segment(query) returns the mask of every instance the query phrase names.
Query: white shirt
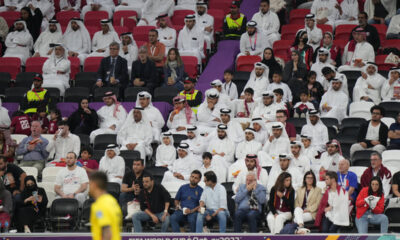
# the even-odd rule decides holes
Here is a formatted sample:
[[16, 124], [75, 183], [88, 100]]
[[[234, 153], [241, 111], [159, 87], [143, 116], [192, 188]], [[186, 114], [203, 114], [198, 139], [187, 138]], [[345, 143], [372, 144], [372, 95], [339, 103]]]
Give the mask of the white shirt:
[[368, 128], [365, 139], [373, 141], [371, 140], [379, 140], [379, 130], [381, 125], [380, 122], [377, 126], [373, 126], [371, 122], [370, 121]]
[[339, 161], [343, 159], [343, 155], [342, 157], [339, 153], [332, 154], [334, 155], [329, 155], [328, 152], [324, 152], [321, 156], [320, 160], [321, 162], [321, 167], [328, 171], [332, 171], [336, 172], [338, 171], [338, 167]]
[[173, 162], [172, 167], [168, 168], [171, 173], [180, 173], [184, 178], [184, 180], [189, 180], [193, 165], [193, 159], [190, 158], [192, 157], [188, 154], [186, 157], [182, 158], [180, 158], [180, 157]]
[[311, 162], [309, 158], [305, 155], [304, 154], [300, 154], [298, 158], [297, 158], [293, 156], [292, 161], [293, 166], [297, 167], [299, 170], [303, 175], [303, 177], [305, 173], [310, 170], [311, 166]]
[[261, 117], [266, 121], [270, 122], [274, 122], [276, 119], [276, 111], [279, 109], [275, 103], [273, 103], [268, 106], [266, 106], [262, 103], [258, 105], [253, 112], [253, 118]]
[[138, 122], [134, 122], [128, 126], [125, 125], [118, 133], [117, 138], [117, 142], [123, 146], [126, 146], [127, 144], [134, 143], [141, 143], [145, 145], [146, 146], [150, 146], [151, 142], [153, 138], [151, 127], [149, 123], [142, 120]]
[[238, 93], [236, 84], [231, 81], [230, 83], [224, 82], [222, 86], [222, 92], [226, 94], [230, 97], [231, 100], [237, 99], [238, 97]]
[[[348, 104], [348, 96], [342, 91], [341, 90], [337, 91], [330, 89], [322, 96], [321, 103], [320, 102], [321, 117], [330, 117], [335, 118], [339, 120], [339, 122], [344, 118], [346, 117], [347, 106]], [[326, 111], [321, 108], [325, 105], [325, 104], [333, 109], [329, 110], [331, 111]], [[337, 100], [340, 99], [340, 101]]]
[[251, 37], [247, 32], [246, 32], [241, 35], [240, 42], [240, 53], [244, 55], [247, 50], [251, 55], [258, 55], [262, 54], [265, 48], [270, 46], [269, 45], [269, 44], [262, 33], [256, 31]]
[[348, 50], [349, 42], [346, 46], [343, 54], [343, 58], [342, 60], [343, 64], [348, 63], [350, 63], [350, 65], [353, 65], [356, 59], [360, 59], [364, 62], [374, 62], [375, 60], [375, 54], [374, 49], [371, 44], [366, 41], [358, 43], [357, 42], [354, 52], [349, 52]]
[[271, 10], [264, 14], [260, 11], [254, 14], [251, 20], [257, 22], [257, 27], [267, 36], [271, 34], [277, 34], [279, 33], [280, 23], [279, 19], [276, 13], [271, 11]]
[[221, 153], [225, 153], [224, 157], [222, 157], [218, 155], [214, 155], [213, 160], [214, 165], [215, 163], [214, 157], [218, 158], [222, 158], [227, 163], [233, 163], [234, 159], [235, 150], [235, 146], [233, 142], [227, 137], [221, 140], [219, 137], [215, 138], [209, 142], [208, 146], [207, 151], [211, 153], [215, 153], [219, 154]]
[[311, 145], [312, 145], [315, 151], [317, 151], [321, 152], [325, 151], [325, 145], [329, 140], [328, 130], [326, 126], [323, 124], [321, 120], [319, 120], [319, 121], [315, 126], [310, 123], [303, 126], [301, 131], [301, 135], [305, 135], [310, 136], [312, 137], [312, 141]]
[[172, 144], [168, 145], [168, 146], [163, 143], [157, 147], [156, 154], [156, 166], [161, 166], [168, 165], [168, 167], [172, 166], [173, 163], [176, 159], [176, 150], [174, 146]]
[[381, 93], [383, 100], [392, 100], [390, 99], [394, 97], [394, 89], [396, 88], [400, 88], [400, 78], [398, 79], [391, 85], [389, 83], [390, 78], [384, 82], [382, 86]]
[[106, 105], [100, 108], [97, 112], [99, 119], [99, 127], [102, 128], [108, 128], [113, 125], [116, 125], [116, 131], [118, 131], [120, 127], [122, 127], [127, 115], [126, 111], [122, 105], [121, 105], [117, 108], [120, 110], [116, 112], [116, 117], [113, 116], [113, 115], [115, 104], [113, 104], [110, 106]]
[[80, 29], [76, 30], [78, 31], [72, 31], [74, 30], [65, 33], [63, 37], [64, 43], [69, 51], [77, 52], [79, 54], [86, 54], [90, 53], [91, 49], [91, 45], [90, 36], [89, 37], [84, 35], [84, 32]]
[[68, 152], [74, 152], [78, 157], [80, 153], [80, 148], [81, 142], [80, 144], [80, 139], [77, 135], [70, 133], [65, 137], [59, 136], [58, 135], [55, 141], [54, 140], [50, 141], [46, 148], [46, 151], [51, 152], [55, 147], [55, 155], [54, 160], [59, 162], [61, 158], [65, 158]]
[[114, 31], [110, 31], [105, 34], [104, 35], [102, 31], [99, 31], [95, 33], [92, 40], [92, 51], [94, 52], [100, 49], [107, 49], [112, 42], [115, 42], [120, 43], [120, 40], [117, 33]]
[[247, 88], [252, 88], [254, 91], [254, 99], [256, 99], [262, 97], [262, 92], [266, 90], [269, 84], [269, 80], [268, 77], [260, 76], [262, 77], [258, 77], [254, 76], [256, 77], [250, 77], [250, 78], [247, 82], [241, 95], [244, 95], [244, 90]]
[[176, 30], [167, 26], [168, 27], [163, 28], [159, 28], [157, 29], [158, 33], [158, 40], [165, 45], [166, 48], [169, 49], [175, 47], [176, 41]]
[[[183, 127], [189, 124], [194, 124], [196, 121], [196, 117], [193, 111], [190, 119], [190, 123], [187, 122], [186, 116], [185, 109], [182, 109], [177, 115], [176, 113], [172, 121], [171, 120], [170, 121], [172, 112], [170, 114], [167, 121], [167, 127], [172, 130], [173, 129], [175, 129], [179, 127]], [[185, 134], [187, 133], [185, 132], [184, 132]]]
[[[281, 136], [278, 138], [274, 138], [271, 143], [268, 138], [266, 142], [265, 143], [263, 149], [263, 151], [270, 155], [271, 157], [275, 157], [276, 158], [282, 153], [286, 153], [290, 152], [290, 142], [289, 138]], [[284, 130], [285, 129], [281, 130], [284, 131]]]
[[86, 171], [82, 168], [83, 167], [76, 166], [74, 170], [70, 170], [66, 167], [60, 170], [57, 175], [55, 183], [55, 185], [60, 186], [61, 186], [61, 191], [65, 194], [71, 194], [75, 192], [80, 188], [82, 184], [90, 182], [89, 181]]
[[[125, 162], [123, 158], [119, 156], [114, 156], [114, 158], [110, 160], [107, 156], [103, 156], [100, 161], [99, 166], [99, 171], [102, 171], [107, 174], [108, 177], [110, 182], [117, 182], [121, 183], [125, 172]], [[121, 177], [120, 179], [116, 180], [116, 177]]]
[[254, 140], [240, 142], [237, 146], [235, 155], [238, 160], [245, 159], [246, 155], [249, 154], [257, 154], [262, 148], [262, 144], [258, 142], [253, 139]]
[[282, 89], [284, 94], [282, 100], [284, 102], [292, 102], [293, 97], [290, 89], [287, 84], [282, 82], [281, 83], [277, 83], [274, 82], [270, 83], [266, 90], [272, 91], [279, 88]]

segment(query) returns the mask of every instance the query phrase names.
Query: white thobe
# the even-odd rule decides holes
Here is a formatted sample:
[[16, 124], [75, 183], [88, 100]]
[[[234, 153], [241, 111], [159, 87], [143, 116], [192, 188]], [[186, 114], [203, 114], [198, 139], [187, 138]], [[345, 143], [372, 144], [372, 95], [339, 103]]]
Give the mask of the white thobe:
[[[216, 153], [213, 157], [213, 158], [212, 162], [217, 166], [223, 168], [227, 168], [234, 162], [235, 146], [233, 142], [227, 137], [221, 140], [219, 137], [215, 138], [210, 142], [208, 146], [207, 151], [213, 154]], [[223, 156], [217, 155], [220, 154], [222, 153], [226, 154]]]
[[319, 120], [319, 122], [315, 125], [311, 125], [313, 124], [309, 123], [303, 126], [301, 131], [301, 135], [305, 135], [313, 137], [312, 138], [311, 146], [315, 149], [313, 150], [321, 152], [325, 151], [326, 146], [325, 145], [329, 140], [328, 130], [326, 126], [323, 124], [321, 120]]
[[273, 46], [274, 42], [281, 39], [281, 37], [279, 33], [280, 23], [279, 19], [276, 13], [270, 10], [268, 12], [264, 14], [260, 11], [254, 14], [251, 20], [257, 22], [257, 26], [260, 31], [264, 34], [265, 38], [268, 42], [268, 46]]
[[308, 40], [308, 44], [313, 47], [313, 51], [314, 50], [320, 46], [320, 43], [323, 37], [322, 35], [322, 31], [321, 29], [317, 27], [316, 22], [313, 28], [314, 29], [310, 29], [310, 28], [306, 26], [305, 28], [307, 32]]
[[166, 28], [159, 28], [157, 29], [158, 33], [158, 40], [165, 45], [166, 53], [167, 54], [170, 48], [175, 48], [176, 42], [176, 34], [177, 34], [175, 29], [168, 27], [164, 27]]
[[178, 39], [178, 43], [177, 45], [181, 56], [193, 56], [197, 57], [198, 61], [198, 64], [201, 64], [202, 59], [205, 58], [204, 51], [204, 36], [203, 31], [202, 31], [196, 26], [195, 26], [190, 30], [186, 27], [183, 28], [179, 33]]
[[75, 0], [75, 4], [73, 7], [68, 0], [60, 0], [60, 3], [59, 3], [61, 11], [63, 11], [63, 8], [67, 7], [68, 8], [73, 8], [74, 11], [80, 11], [81, 7], [81, 0]]
[[81, 144], [80, 139], [77, 135], [70, 133], [65, 137], [59, 136], [57, 136], [56, 140], [52, 140], [48, 142], [50, 143], [46, 146], [46, 151], [50, 153], [54, 150], [55, 150], [55, 154], [54, 159], [55, 162], [59, 162], [62, 158], [66, 158], [66, 157], [69, 152], [74, 152], [79, 157]]
[[297, 167], [293, 166], [289, 166], [287, 170], [283, 171], [279, 165], [280, 164], [275, 164], [271, 169], [267, 186], [268, 193], [275, 184], [278, 177], [282, 172], [287, 172], [291, 174], [292, 180], [292, 185], [295, 190], [299, 189], [302, 186], [303, 182], [303, 175]]
[[174, 9], [175, 10], [191, 10], [195, 11], [196, 9], [196, 5], [197, 1], [195, 0], [177, 0], [177, 4]]
[[321, 166], [322, 167], [326, 170], [328, 171], [332, 171], [336, 172], [340, 169], [338, 169], [339, 161], [344, 158], [338, 153], [332, 154], [334, 155], [329, 155], [328, 152], [323, 152], [320, 158]]
[[8, 113], [8, 109], [5, 108], [1, 106], [1, 99], [0, 102], [0, 126], [5, 126], [9, 127], [11, 123], [11, 120]]
[[305, 173], [310, 170], [311, 166], [311, 162], [309, 158], [304, 154], [300, 154], [298, 158], [297, 158], [293, 156], [291, 161], [292, 161], [293, 166], [298, 168], [298, 170], [302, 173], [303, 177]]
[[390, 101], [393, 97], [394, 99], [394, 91], [395, 87], [396, 89], [400, 88], [400, 78], [399, 78], [391, 85], [390, 86], [389, 81], [390, 79], [384, 81], [383, 86], [382, 84], [381, 94], [383, 101]]
[[271, 82], [267, 88], [267, 90], [272, 91], [279, 88], [282, 89], [284, 94], [282, 98], [282, 101], [286, 103], [287, 102], [292, 102], [293, 97], [290, 89], [287, 84], [282, 82], [278, 84], [279, 83]]
[[253, 118], [261, 117], [267, 122], [274, 122], [276, 119], [276, 112], [279, 108], [278, 107], [275, 103], [273, 103], [268, 106], [267, 106], [262, 103], [258, 105], [253, 112]]
[[[343, 0], [340, 5], [342, 9], [342, 15], [338, 12], [337, 20], [335, 22], [335, 26], [346, 24], [353, 24], [358, 25], [358, 18], [359, 8], [358, 1], [356, 0]], [[354, 18], [354, 20], [350, 20], [350, 18]]]
[[[127, 112], [121, 104], [118, 108], [119, 111], [116, 112], [116, 117], [113, 116], [113, 115], [115, 104], [113, 104], [110, 106], [106, 105], [100, 108], [97, 112], [99, 120], [99, 129], [92, 131], [90, 135], [90, 139], [91, 143], [93, 143], [96, 136], [102, 134], [117, 134], [119, 130], [122, 126], [127, 116]], [[116, 126], [115, 130], [109, 129], [112, 125]]]
[[[322, 69], [325, 67], [329, 67], [335, 70], [335, 69], [336, 68], [327, 61], [323, 63], [323, 62], [318, 61], [312, 65], [310, 70], [316, 72], [317, 76], [317, 81], [321, 84], [323, 84], [325, 79], [325, 78], [322, 73]], [[328, 81], [327, 83], [329, 83]], [[325, 90], [327, 90], [326, 88]]]
[[[256, 176], [257, 178], [257, 170], [256, 166], [253, 170], [248, 170], [247, 167], [242, 168], [239, 173], [235, 179], [232, 189], [234, 193], [237, 193], [238, 190], [240, 185], [242, 184], [246, 184], [246, 178], [248, 174], [248, 173], [253, 172]], [[262, 168], [260, 172], [260, 175], [257, 180], [257, 183], [260, 184], [265, 187], [268, 183], [268, 172], [264, 169]]]
[[161, 130], [165, 124], [164, 118], [163, 117], [161, 113], [156, 107], [149, 105], [145, 108], [144, 107], [144, 112], [148, 121], [151, 123], [153, 140], [154, 140], [158, 141], [161, 133]]
[[250, 53], [250, 55], [254, 56], [256, 55], [262, 57], [263, 52], [266, 47], [271, 47], [269, 43], [265, 38], [264, 34], [259, 32], [256, 32], [251, 36], [246, 32], [241, 35], [240, 42], [240, 53], [238, 54], [238, 58], [239, 56], [243, 56], [247, 55], [245, 53], [246, 51]]
[[146, 159], [146, 156], [151, 155], [152, 153], [151, 143], [153, 139], [151, 127], [149, 123], [145, 121], [141, 120], [121, 129], [117, 135], [117, 143], [121, 145], [120, 150], [127, 150], [126, 145], [136, 143], [137, 145], [134, 150], [140, 152], [141, 159]]
[[[55, 14], [55, 8], [53, 2], [51, 2], [48, 0], [32, 0], [31, 2], [27, 3], [27, 6], [29, 6], [29, 4], [32, 4], [34, 8], [39, 8], [41, 11], [43, 15], [43, 18], [41, 26], [42, 31], [43, 31], [47, 28], [48, 24], [48, 21], [52, 19]], [[34, 14], [34, 11], [31, 10], [32, 14]]]
[[[245, 100], [243, 99], [237, 99], [233, 101], [232, 102], [232, 106], [233, 104], [235, 111], [233, 112], [237, 113], [234, 115], [236, 115], [239, 113], [243, 113], [247, 114], [247, 111], [245, 105]], [[249, 112], [249, 116], [246, 117], [251, 118], [252, 118], [253, 112], [257, 105], [256, 102], [252, 101], [254, 102], [249, 102], [247, 103], [247, 107]]]
[[172, 167], [173, 162], [176, 160], [176, 155], [177, 155], [175, 147], [172, 144], [168, 145], [162, 144], [158, 146], [156, 152], [156, 166], [158, 167], [167, 165], [168, 167]]
[[231, 81], [230, 83], [224, 82], [222, 88], [222, 92], [226, 94], [230, 97], [231, 100], [234, 100], [238, 98], [238, 93], [236, 84]]
[[110, 182], [116, 182], [120, 184], [122, 184], [122, 179], [125, 173], [125, 163], [124, 159], [120, 156], [116, 156], [112, 159], [110, 159], [106, 156], [105, 156], [100, 160], [99, 167], [99, 171], [101, 171], [107, 174], [108, 180]]
[[213, 110], [209, 109], [207, 104], [208, 103], [204, 102], [199, 106], [197, 114], [198, 123], [198, 127], [200, 131], [204, 131], [207, 133], [213, 132], [212, 131], [221, 123], [214, 120], [216, 118], [220, 118], [220, 109], [225, 108], [227, 106], [218, 100], [218, 103], [215, 105]]
[[4, 6], [0, 7], [0, 12], [8, 11], [7, 7], [16, 7], [16, 10], [14, 10], [18, 12], [22, 9], [21, 8], [25, 7], [28, 1], [29, 0], [4, 0]]
[[[342, 80], [342, 84], [340, 90], [344, 92], [347, 96], [350, 96], [348, 90], [348, 83], [346, 75], [342, 74], [343, 73], [336, 72], [335, 78], [341, 79]], [[323, 76], [322, 85], [325, 91], [328, 91], [331, 85], [331, 82], [329, 81], [324, 77]]]
[[148, 24], [145, 21], [141, 19], [138, 24], [137, 26], [143, 26], [147, 25], [152, 26], [156, 26], [157, 21], [156, 18], [161, 15], [166, 14], [170, 17], [173, 15], [175, 2], [172, 0], [146, 0], [146, 1], [142, 9], [142, 12], [141, 17], [147, 20]]
[[354, 52], [349, 52], [348, 50], [349, 42], [345, 47], [344, 52], [342, 58], [342, 63], [347, 65], [344, 65], [340, 66], [338, 70], [339, 72], [344, 71], [355, 70], [353, 71], [361, 70], [361, 68], [354, 66], [355, 60], [361, 59], [364, 63], [369, 62], [374, 62], [375, 60], [375, 54], [373, 46], [369, 43], [365, 41], [364, 42], [358, 43], [356, 45]]
[[337, 3], [336, 1], [328, 0], [314, 0], [311, 7], [311, 13], [315, 15], [316, 19], [320, 19], [327, 18], [328, 22], [324, 23], [327, 24], [332, 25], [333, 28], [335, 26], [335, 22], [338, 14], [338, 10], [334, 7]]
[[199, 135], [192, 139], [188, 139], [184, 141], [189, 144], [189, 149], [192, 154], [193, 162], [191, 163], [195, 165], [193, 167], [197, 168], [201, 166], [202, 164], [202, 155], [205, 151], [207, 147], [207, 143], [206, 138]]
[[[147, 0], [122, 0], [120, 5], [116, 6], [115, 8], [115, 12], [125, 10], [130, 10], [134, 11], [138, 14], [138, 18], [141, 18], [142, 8], [143, 8], [146, 1]], [[126, 6], [122, 5], [122, 3], [124, 3], [128, 5]]]
[[202, 178], [200, 182], [199, 181], [199, 186], [203, 187], [203, 188], [205, 187], [204, 178], [204, 174], [209, 171], [213, 171], [216, 174], [217, 178], [217, 183], [222, 183], [226, 182], [227, 169], [218, 167], [215, 164], [214, 166], [213, 161], [210, 166], [207, 168], [203, 165], [198, 169], [202, 174]]
[[214, 17], [206, 13], [202, 14], [204, 15], [200, 15], [196, 14], [196, 24], [198, 25], [197, 27], [202, 30], [203, 30], [204, 38], [204, 41], [205, 39], [207, 45], [207, 49], [211, 49], [211, 45], [214, 41], [214, 30], [213, 30], [210, 32], [204, 30], [207, 27], [214, 27]]
[[268, 131], [263, 129], [258, 130], [260, 131], [256, 131], [255, 136], [255, 140], [261, 143], [262, 144], [264, 144], [267, 140], [267, 139], [269, 136]]
[[[190, 183], [189, 182], [189, 180], [191, 172], [194, 168], [193, 167], [193, 160], [192, 156], [189, 154], [184, 158], [179, 158], [175, 160], [169, 170], [164, 173], [164, 176], [161, 183], [171, 195], [171, 196], [176, 194], [180, 187], [184, 184]], [[175, 173], [179, 173], [185, 178], [182, 180], [177, 178], [172, 175]]]
[[242, 127], [240, 123], [233, 119], [229, 121], [227, 125], [228, 126], [227, 133], [229, 139], [236, 145], [241, 142], [245, 141], [245, 135]]
[[[348, 96], [342, 91], [335, 91], [332, 89], [326, 92], [322, 97], [320, 105], [321, 117], [336, 118], [340, 123], [346, 116], [346, 114], [348, 102]], [[322, 106], [324, 106], [325, 105], [330, 107], [333, 108], [329, 111], [322, 110]]]
[[[60, 96], [64, 96], [65, 91], [68, 87], [69, 89], [70, 69], [70, 61], [66, 58], [59, 59], [55, 58], [50, 58], [45, 61], [45, 62], [42, 68], [43, 74], [43, 85], [41, 85], [45, 88], [56, 88], [60, 90]], [[59, 72], [64, 72], [62, 73], [57, 73]]]
[[303, 151], [303, 155], [305, 155], [310, 161], [310, 165], [314, 160], [316, 155], [317, 157], [318, 153], [317, 151], [316, 151], [312, 145], [308, 146], [310, 147], [304, 149]]
[[[361, 101], [360, 98], [365, 96], [369, 97], [377, 106], [381, 101], [381, 89], [382, 85], [385, 81], [385, 78], [378, 73], [373, 74], [375, 75], [368, 75], [367, 73], [367, 79], [364, 79], [362, 76], [358, 78], [356, 83], [353, 89], [353, 102], [357, 102]], [[369, 85], [373, 87], [373, 90], [368, 87]]]
[[85, 14], [90, 11], [92, 11], [91, 5], [94, 4], [99, 4], [100, 6], [99, 11], [106, 11], [108, 14], [108, 19], [111, 19], [113, 15], [113, 10], [114, 12], [115, 5], [113, 0], [87, 0], [87, 5], [82, 8], [81, 17], [83, 19], [85, 18]]
[[175, 134], [179, 134], [186, 135], [186, 130], [179, 131], [179, 132], [175, 130], [179, 127], [184, 127], [189, 124], [194, 124], [196, 121], [196, 117], [193, 111], [192, 112], [190, 120], [190, 123], [187, 122], [186, 115], [186, 110], [182, 109], [184, 110], [182, 110], [174, 116], [173, 121], [170, 121], [172, 112], [170, 114], [167, 121], [167, 126], [172, 133]]
[[387, 34], [391, 33], [394, 34], [399, 34], [400, 32], [400, 15], [396, 15], [394, 16], [393, 16], [388, 27]]
[[237, 145], [236, 150], [235, 157], [239, 160], [245, 159], [246, 155], [249, 154], [257, 154], [262, 148], [262, 144], [258, 142], [253, 139], [254, 140], [248, 141], [247, 140], [242, 142]]
[[268, 77], [262, 76], [260, 77], [250, 77], [245, 86], [241, 95], [244, 95], [244, 90], [247, 88], [252, 88], [254, 91], [254, 99], [258, 99], [258, 98], [262, 97], [262, 92], [264, 92], [267, 88], [269, 84], [269, 80]]
[[110, 31], [105, 34], [104, 35], [102, 31], [97, 31], [93, 37], [92, 42], [92, 51], [93, 51], [89, 56], [89, 57], [94, 56], [101, 56], [106, 57], [108, 52], [109, 51], [101, 52], [96, 52], [97, 50], [102, 49], [107, 50], [112, 42], [115, 42], [120, 43], [120, 40], [117, 33], [114, 31]]
[[[30, 57], [31, 55], [30, 50], [32, 49], [33, 45], [33, 40], [31, 35], [28, 31], [24, 31], [18, 32], [19, 31], [15, 31], [9, 33], [6, 38], [5, 44], [7, 48], [5, 53], [3, 57], [16, 57], [20, 59], [23, 66], [25, 65], [26, 59]], [[24, 45], [22, 46], [17, 46], [19, 45]]]
[[264, 145], [262, 150], [265, 152], [274, 159], [274, 158], [277, 159], [281, 153], [289, 153], [290, 151], [290, 142], [289, 138], [281, 136], [278, 138], [274, 138], [271, 143], [268, 138]]
[[69, 32], [63, 36], [63, 40], [65, 45], [68, 50], [68, 51], [72, 51], [78, 53], [78, 57], [80, 61], [81, 65], [83, 65], [86, 58], [89, 53], [90, 53], [91, 49], [91, 45], [90, 38], [86, 40], [86, 36], [85, 38], [79, 28], [77, 31], [73, 31]]

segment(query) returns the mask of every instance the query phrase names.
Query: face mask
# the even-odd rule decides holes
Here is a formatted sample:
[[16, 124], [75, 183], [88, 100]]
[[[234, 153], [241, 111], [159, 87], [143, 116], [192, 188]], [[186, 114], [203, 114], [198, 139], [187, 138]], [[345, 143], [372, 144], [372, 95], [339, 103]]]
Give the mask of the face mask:
[[36, 185], [31, 185], [33, 186], [26, 186], [26, 189], [30, 191], [32, 191], [37, 190], [37, 189]]
[[305, 43], [307, 43], [308, 42], [308, 38], [303, 38], [302, 42]]

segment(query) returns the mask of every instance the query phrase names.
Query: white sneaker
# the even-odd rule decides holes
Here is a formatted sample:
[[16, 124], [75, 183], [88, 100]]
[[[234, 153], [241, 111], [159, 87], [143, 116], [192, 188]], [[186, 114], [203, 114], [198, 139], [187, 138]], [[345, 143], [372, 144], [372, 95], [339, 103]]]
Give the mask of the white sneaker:
[[310, 230], [308, 229], [303, 227], [299, 227], [296, 232], [296, 234], [301, 234], [302, 235], [311, 233], [310, 232]]
[[210, 233], [210, 231], [205, 225], [203, 228], [203, 233]]
[[24, 233], [31, 233], [30, 228], [27, 226], [25, 226], [24, 229]]

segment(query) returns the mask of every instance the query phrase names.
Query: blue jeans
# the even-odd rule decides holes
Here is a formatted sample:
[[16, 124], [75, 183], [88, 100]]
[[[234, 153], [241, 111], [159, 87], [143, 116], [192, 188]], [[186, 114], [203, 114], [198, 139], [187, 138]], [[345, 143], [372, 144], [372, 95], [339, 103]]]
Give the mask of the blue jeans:
[[[383, 214], [373, 214], [369, 209], [360, 219], [356, 218], [355, 221], [357, 228], [359, 233], [368, 233], [368, 224], [379, 225], [380, 225], [380, 233], [387, 233], [388, 231], [388, 224], [389, 224], [387, 216]], [[370, 218], [367, 217], [370, 216]]]
[[249, 227], [249, 231], [252, 233], [256, 233], [257, 231], [257, 223], [260, 216], [260, 212], [257, 210], [248, 210], [238, 209], [235, 214], [234, 223], [234, 232], [238, 232], [238, 233], [242, 232], [242, 221], [246, 219]]
[[121, 192], [119, 198], [119, 202], [121, 206], [125, 206], [128, 202], [132, 201], [135, 197], [134, 193], [132, 192]]
[[327, 218], [324, 216], [322, 220], [322, 232], [325, 233], [337, 233], [339, 228], [340, 227], [336, 225]]
[[176, 210], [170, 217], [170, 222], [171, 224], [172, 232], [180, 232], [180, 224], [184, 223], [187, 221], [189, 224], [190, 228], [190, 232], [195, 232], [196, 230], [196, 226], [197, 212], [196, 212], [186, 215], [183, 214], [182, 210]]
[[[204, 214], [197, 214], [196, 227], [196, 232], [198, 233], [202, 233], [203, 231], [203, 223], [207, 215], [211, 215], [210, 216], [216, 211], [210, 209], [206, 209]], [[217, 214], [216, 218], [217, 218], [220, 230], [220, 233], [224, 233], [226, 232], [226, 228], [227, 216], [228, 216], [227, 211], [221, 211]]]
[[[143, 211], [141, 211], [136, 213], [132, 216], [132, 220], [134, 228], [134, 232], [142, 232], [142, 222], [144, 221], [148, 221], [152, 220], [150, 216], [146, 213]], [[162, 222], [161, 231], [162, 232], [166, 232], [168, 228], [170, 220], [168, 215], [167, 215], [164, 222]], [[160, 222], [164, 212], [159, 212], [161, 213], [153, 213], [156, 215]]]

